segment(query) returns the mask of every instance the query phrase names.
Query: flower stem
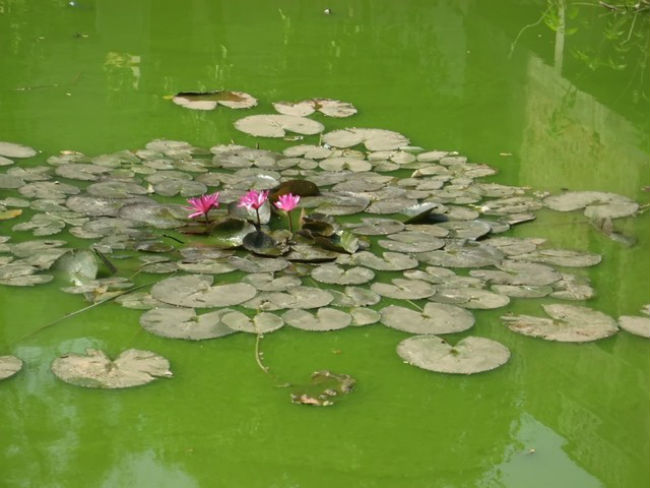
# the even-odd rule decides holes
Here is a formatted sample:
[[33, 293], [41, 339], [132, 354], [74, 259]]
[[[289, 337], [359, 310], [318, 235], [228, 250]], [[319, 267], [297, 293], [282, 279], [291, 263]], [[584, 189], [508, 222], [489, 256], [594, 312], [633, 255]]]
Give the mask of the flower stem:
[[255, 210], [257, 218], [257, 221], [258, 231], [261, 226], [261, 222], [259, 213], [259, 209], [257, 208], [255, 208]]
[[290, 210], [288, 213], [287, 211], [287, 216], [289, 225], [289, 229], [292, 234], [293, 234], [293, 231], [292, 218]]

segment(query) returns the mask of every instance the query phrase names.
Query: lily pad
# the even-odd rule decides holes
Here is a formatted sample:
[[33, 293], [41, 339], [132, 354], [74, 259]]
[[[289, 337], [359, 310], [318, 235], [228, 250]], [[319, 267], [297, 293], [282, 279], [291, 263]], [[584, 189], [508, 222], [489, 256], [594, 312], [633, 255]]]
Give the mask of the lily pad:
[[349, 310], [349, 312], [352, 318], [352, 322], [351, 325], [356, 326], [364, 326], [373, 324], [379, 322], [381, 318], [381, 314], [377, 311], [369, 308], [361, 307], [356, 307]]
[[418, 254], [418, 259], [425, 262], [436, 266], [456, 268], [475, 268], [499, 264], [503, 258], [503, 254], [497, 249], [487, 244], [470, 241], [465, 243], [461, 242], [449, 242], [444, 249], [427, 252]]
[[19, 177], [7, 174], [1, 173], [0, 176], [0, 189], [14, 189], [19, 188], [25, 185], [25, 181]]
[[273, 105], [276, 111], [282, 114], [298, 116], [306, 116], [310, 115], [316, 111], [320, 112], [327, 116], [339, 118], [348, 117], [357, 113], [357, 109], [350, 103], [337, 100], [329, 99], [316, 98], [297, 102], [274, 102]]
[[348, 224], [348, 228], [352, 229], [354, 233], [361, 235], [386, 235], [398, 233], [404, 229], [404, 224], [398, 220], [382, 218], [363, 218], [360, 223]]
[[388, 327], [415, 334], [444, 334], [461, 332], [470, 328], [474, 325], [474, 317], [472, 313], [463, 308], [454, 305], [428, 302], [422, 311], [418, 311], [403, 307], [392, 305], [381, 309], [381, 322]]
[[493, 309], [503, 307], [509, 304], [510, 300], [508, 296], [473, 287], [463, 287], [455, 288], [444, 286], [436, 289], [435, 295], [430, 297], [429, 299], [436, 302], [453, 304], [470, 309]]
[[190, 274], [185, 276], [171, 277], [156, 283], [151, 290], [152, 297], [168, 304], [192, 308], [211, 307], [226, 307], [242, 303], [254, 297], [258, 291], [248, 283], [236, 283], [211, 286], [213, 281], [212, 276]]
[[383, 271], [400, 271], [417, 267], [418, 261], [407, 254], [388, 251], [379, 256], [367, 251], [362, 251], [353, 255], [340, 257], [337, 261], [341, 264], [352, 264], [359, 265], [376, 270]]
[[598, 340], [611, 336], [619, 330], [615, 320], [601, 312], [582, 306], [559, 304], [548, 304], [542, 306], [544, 310], [551, 318], [525, 315], [507, 315], [501, 317], [510, 330], [524, 335], [541, 338], [547, 340], [563, 342], [585, 342]]
[[23, 364], [22, 360], [12, 355], [7, 355], [3, 356], [0, 356], [0, 380], [6, 379], [14, 375], [19, 372], [22, 368]]
[[142, 310], [147, 310], [158, 307], [165, 307], [164, 303], [152, 297], [150, 293], [145, 291], [136, 291], [134, 292], [126, 293], [119, 296], [115, 299], [115, 302], [126, 308]]
[[10, 142], [0, 141], [0, 156], [3, 156], [11, 158], [29, 158], [34, 156], [38, 153], [36, 150], [28, 146]]
[[633, 215], [639, 208], [638, 204], [624, 196], [613, 193], [590, 191], [570, 191], [557, 195], [553, 195], [544, 199], [544, 205], [554, 210], [564, 212], [576, 210], [584, 208], [584, 214], [588, 217], [593, 219], [618, 218]]
[[392, 280], [392, 284], [386, 283], [372, 283], [371, 290], [380, 295], [388, 298], [412, 300], [427, 298], [431, 296], [436, 292], [435, 288], [425, 281], [415, 280], [397, 278]]
[[373, 151], [394, 150], [409, 144], [409, 139], [397, 132], [381, 129], [348, 128], [325, 133], [323, 137], [323, 142], [331, 146], [342, 148], [352, 147], [363, 143], [368, 150]]
[[332, 308], [323, 307], [318, 309], [315, 315], [305, 310], [296, 309], [285, 312], [282, 317], [286, 323], [293, 327], [309, 331], [325, 331], [336, 330], [344, 328], [351, 324], [352, 318], [349, 314]]
[[[647, 338], [650, 338], [650, 317], [636, 316], [619, 316], [618, 323], [621, 328], [633, 334]], [[1, 379], [1, 373], [0, 376]]]
[[308, 309], [326, 307], [333, 299], [332, 294], [325, 290], [304, 286], [297, 286], [285, 292], [266, 292], [258, 294], [255, 298], [243, 304], [245, 307], [263, 311], [271, 311], [283, 309]]
[[566, 273], [563, 273], [561, 279], [553, 284], [553, 290], [550, 296], [556, 298], [567, 300], [586, 300], [591, 298], [596, 294], [590, 283], [588, 278], [582, 276], [578, 276]]
[[191, 340], [206, 340], [225, 336], [236, 332], [223, 322], [223, 316], [233, 311], [226, 308], [203, 314], [197, 315], [193, 308], [155, 307], [140, 316], [140, 324], [146, 330], [156, 335], [169, 338]]
[[324, 283], [344, 285], [354, 285], [366, 283], [374, 279], [375, 273], [370, 269], [362, 267], [353, 267], [348, 269], [344, 269], [334, 264], [325, 264], [317, 267], [312, 271], [311, 276], [317, 281]]
[[284, 325], [284, 320], [280, 317], [274, 314], [266, 312], [257, 313], [252, 318], [238, 311], [230, 311], [222, 316], [222, 322], [233, 330], [256, 334], [266, 334], [277, 330]]
[[286, 137], [287, 131], [304, 135], [312, 135], [320, 133], [324, 130], [324, 126], [318, 122], [304, 117], [288, 115], [252, 115], [235, 121], [235, 128], [241, 131], [254, 136], [269, 137]]
[[273, 273], [249, 273], [242, 280], [254, 286], [261, 291], [285, 291], [301, 284], [301, 280], [297, 277], [288, 275], [284, 276], [275, 277]]
[[365, 307], [379, 303], [381, 300], [381, 296], [369, 289], [362, 287], [346, 286], [343, 293], [335, 290], [329, 290], [329, 293], [333, 295], [334, 299], [330, 304], [342, 307]]
[[405, 339], [397, 346], [397, 354], [409, 364], [431, 371], [454, 374], [474, 374], [492, 370], [506, 363], [510, 357], [510, 352], [506, 347], [496, 341], [480, 337], [466, 337], [453, 346], [443, 339], [433, 335], [421, 335]]
[[587, 252], [563, 249], [539, 249], [533, 252], [521, 254], [512, 257], [513, 259], [530, 261], [566, 267], [589, 267], [600, 263], [602, 257], [597, 254]]
[[92, 388], [104, 388], [108, 389], [125, 388], [147, 384], [160, 377], [167, 378], [172, 376], [168, 360], [150, 351], [131, 349], [123, 351], [115, 360], [111, 360], [103, 351], [88, 348], [85, 356], [72, 353], [65, 355], [54, 360], [51, 367], [54, 374], [63, 381], [77, 386]]
[[244, 92], [221, 90], [222, 91], [202, 92], [181, 92], [176, 94], [172, 99], [174, 103], [186, 108], [196, 110], [215, 110], [219, 105], [234, 109], [243, 109], [253, 107], [257, 105], [257, 99]]
[[547, 296], [553, 292], [553, 288], [551, 286], [543, 285], [492, 285], [491, 290], [498, 294], [515, 298], [539, 298]]

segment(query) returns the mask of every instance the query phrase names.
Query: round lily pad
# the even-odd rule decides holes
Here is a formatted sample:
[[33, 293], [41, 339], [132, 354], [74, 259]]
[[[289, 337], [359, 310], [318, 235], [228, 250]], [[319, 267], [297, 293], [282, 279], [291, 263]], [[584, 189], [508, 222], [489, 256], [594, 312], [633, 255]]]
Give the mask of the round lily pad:
[[427, 263], [437, 266], [456, 268], [474, 268], [492, 265], [496, 265], [502, 261], [503, 255], [499, 250], [487, 244], [470, 241], [465, 243], [450, 242], [441, 250], [437, 250], [418, 254], [418, 259]]
[[394, 150], [409, 144], [409, 139], [399, 133], [387, 130], [379, 129], [347, 128], [326, 133], [323, 137], [323, 142], [331, 146], [342, 148], [351, 147], [363, 143], [368, 150], [373, 151]]
[[602, 259], [601, 255], [587, 252], [563, 249], [538, 249], [530, 253], [519, 254], [513, 257], [513, 259], [530, 261], [567, 267], [589, 267], [598, 264]]
[[298, 286], [283, 292], [267, 292], [258, 294], [255, 298], [243, 304], [245, 307], [265, 311], [269, 311], [292, 308], [295, 309], [308, 309], [324, 307], [334, 300], [332, 294], [325, 290], [304, 286]]
[[650, 317], [636, 316], [619, 316], [618, 323], [621, 328], [633, 334], [647, 338], [650, 338]]
[[23, 363], [20, 359], [12, 355], [6, 355], [4, 356], [0, 356], [0, 380], [6, 379], [14, 375], [22, 369]]
[[352, 320], [350, 315], [342, 311], [331, 308], [324, 307], [317, 310], [316, 315], [304, 310], [300, 310], [296, 309], [285, 312], [282, 317], [286, 323], [293, 327], [309, 331], [325, 331], [336, 330], [344, 328], [351, 324]]
[[635, 213], [639, 207], [636, 203], [624, 196], [612, 193], [591, 191], [570, 191], [557, 195], [553, 195], [544, 199], [544, 203], [547, 207], [557, 211], [563, 212], [576, 210], [584, 208], [584, 212], [587, 217], [595, 219], [614, 218], [626, 217]]
[[38, 152], [36, 150], [28, 146], [10, 142], [0, 141], [0, 156], [3, 156], [11, 158], [27, 158], [35, 156]]
[[453, 346], [443, 339], [434, 335], [420, 335], [405, 339], [397, 346], [397, 354], [408, 363], [426, 370], [443, 373], [460, 374], [473, 374], [492, 370], [506, 363], [510, 357], [509, 349], [494, 340], [478, 337], [466, 337]]
[[83, 387], [112, 389], [133, 387], [149, 383], [160, 377], [167, 378], [172, 376], [168, 360], [150, 351], [131, 349], [123, 351], [115, 360], [111, 360], [103, 351], [88, 348], [85, 356], [72, 353], [65, 355], [54, 360], [51, 367], [54, 374], [64, 382]]
[[369, 289], [362, 287], [346, 286], [343, 293], [335, 290], [328, 290], [334, 296], [334, 300], [330, 304], [342, 307], [364, 307], [377, 304], [381, 301], [381, 296]]
[[303, 117], [288, 115], [252, 115], [235, 121], [235, 128], [241, 131], [254, 136], [269, 137], [285, 137], [287, 131], [304, 135], [311, 135], [320, 133], [324, 130], [324, 126], [316, 121]]
[[471, 309], [493, 309], [503, 307], [509, 304], [510, 300], [508, 296], [473, 287], [461, 287], [455, 288], [442, 286], [436, 289], [435, 295], [430, 297], [430, 300], [441, 303], [448, 303]]
[[417, 334], [444, 334], [460, 332], [471, 328], [474, 324], [474, 317], [472, 313], [460, 307], [454, 305], [429, 302], [425, 306], [422, 312], [408, 308], [392, 305], [381, 309], [381, 322], [386, 326], [406, 332]]
[[353, 229], [354, 233], [362, 235], [385, 235], [394, 234], [403, 230], [404, 228], [404, 224], [398, 220], [382, 218], [363, 218], [360, 224], [349, 224], [348, 227]]
[[238, 331], [256, 334], [266, 334], [279, 329], [284, 325], [284, 320], [277, 315], [266, 312], [261, 312], [256, 314], [252, 318], [238, 311], [231, 311], [224, 314], [221, 319], [223, 323], [233, 330]]
[[391, 284], [387, 283], [372, 283], [371, 290], [382, 296], [397, 299], [418, 299], [427, 298], [434, 294], [437, 290], [431, 284], [425, 281], [397, 278], [392, 280]]
[[253, 107], [257, 105], [257, 100], [246, 92], [221, 90], [222, 91], [202, 92], [181, 92], [175, 95], [171, 100], [176, 104], [189, 109], [196, 110], [215, 110], [219, 105], [234, 109], [243, 109]]
[[191, 308], [156, 307], [144, 313], [140, 318], [140, 324], [145, 330], [159, 336], [178, 339], [193, 340], [201, 340], [217, 338], [234, 333], [234, 330], [227, 326], [222, 320], [224, 315], [232, 311], [227, 308], [199, 315]]
[[317, 111], [327, 116], [339, 118], [348, 117], [357, 113], [357, 109], [350, 103], [331, 99], [316, 98], [297, 102], [274, 102], [273, 107], [281, 114], [301, 116], [307, 116]]
[[595, 295], [595, 291], [591, 286], [589, 281], [586, 277], [563, 273], [561, 279], [552, 285], [553, 290], [550, 296], [556, 298], [567, 300], [586, 300], [593, 297]]
[[507, 315], [501, 317], [510, 330], [521, 334], [553, 341], [566, 342], [585, 342], [598, 340], [611, 336], [619, 330], [615, 320], [601, 312], [582, 306], [559, 304], [543, 304], [543, 309], [551, 318], [523, 315]]
[[300, 286], [301, 282], [299, 277], [287, 275], [285, 276], [275, 277], [273, 273], [249, 273], [242, 280], [252, 285], [261, 291], [285, 291], [297, 286]]
[[352, 317], [352, 321], [351, 325], [356, 326], [361, 326], [370, 325], [379, 322], [381, 318], [381, 314], [377, 311], [369, 308], [361, 307], [356, 307], [349, 310], [350, 316]]
[[311, 276], [317, 281], [324, 283], [344, 285], [356, 285], [366, 283], [374, 279], [375, 273], [370, 269], [358, 266], [347, 269], [343, 269], [335, 264], [324, 264], [317, 267], [312, 271]]
[[151, 290], [151, 296], [163, 302], [174, 305], [192, 308], [213, 307], [225, 307], [238, 304], [249, 300], [255, 296], [257, 292], [252, 285], [245, 283], [236, 283], [212, 286], [213, 276], [189, 274], [185, 276], [171, 277], [156, 283]]
[[414, 258], [406, 254], [388, 251], [379, 256], [367, 251], [362, 251], [350, 256], [339, 257], [338, 262], [342, 264], [355, 264], [376, 270], [385, 271], [399, 271], [417, 267], [418, 261]]

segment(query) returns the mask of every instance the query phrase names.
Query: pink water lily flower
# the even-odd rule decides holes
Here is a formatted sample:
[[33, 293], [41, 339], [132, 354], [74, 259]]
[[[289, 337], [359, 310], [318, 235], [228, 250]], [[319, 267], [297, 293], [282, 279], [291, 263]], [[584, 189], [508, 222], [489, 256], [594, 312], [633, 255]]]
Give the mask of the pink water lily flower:
[[287, 193], [289, 194], [284, 194], [279, 196], [275, 205], [277, 208], [286, 212], [289, 212], [296, 208], [300, 201], [300, 195], [294, 195], [291, 193]]
[[219, 192], [215, 193], [210, 195], [203, 195], [199, 197], [195, 198], [191, 198], [187, 200], [191, 207], [187, 207], [188, 210], [194, 210], [194, 212], [188, 216], [190, 218], [194, 218], [203, 215], [208, 222], [208, 212], [213, 208], [217, 208], [219, 205]]
[[269, 191], [267, 190], [261, 191], [251, 190], [241, 197], [238, 206], [241, 207], [245, 207], [249, 209], [253, 209], [257, 210], [268, 200]]

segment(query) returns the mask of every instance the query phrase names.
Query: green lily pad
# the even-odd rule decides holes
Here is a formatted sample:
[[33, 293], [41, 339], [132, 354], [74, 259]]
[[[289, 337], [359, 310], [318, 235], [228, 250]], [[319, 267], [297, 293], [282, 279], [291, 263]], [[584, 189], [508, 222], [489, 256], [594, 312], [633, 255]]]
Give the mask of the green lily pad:
[[58, 358], [53, 361], [51, 368], [54, 374], [60, 379], [67, 383], [82, 387], [111, 389], [124, 388], [143, 385], [151, 382], [158, 378], [172, 378], [168, 360], [150, 351], [131, 349], [123, 351], [115, 360], [111, 360], [104, 352], [93, 349], [86, 349], [86, 356], [71, 353]]
[[582, 276], [578, 276], [566, 273], [563, 273], [561, 279], [553, 284], [553, 290], [550, 296], [556, 298], [567, 300], [587, 300], [591, 298], [596, 294], [592, 287], [588, 278]]
[[362, 287], [346, 286], [343, 292], [341, 292], [334, 290], [329, 290], [329, 293], [333, 295], [334, 299], [330, 304], [341, 307], [365, 307], [379, 303], [381, 300], [381, 296], [369, 289]]
[[491, 290], [497, 294], [504, 295], [514, 298], [539, 298], [547, 296], [553, 292], [553, 288], [551, 286], [543, 285], [492, 285]]
[[0, 380], [3, 380], [13, 376], [21, 370], [23, 366], [23, 362], [18, 358], [12, 355], [7, 355], [3, 356], [0, 356]]
[[503, 254], [497, 249], [489, 245], [472, 241], [464, 242], [455, 242], [451, 241], [441, 250], [437, 250], [418, 254], [418, 259], [432, 265], [437, 266], [455, 268], [475, 268], [499, 264], [503, 258]]
[[236, 91], [219, 90], [221, 91], [201, 92], [181, 92], [176, 94], [172, 99], [174, 103], [188, 109], [197, 110], [213, 110], [220, 106], [222, 106], [233, 109], [242, 109], [251, 108], [257, 105], [257, 99], [244, 92]]
[[497, 266], [500, 271], [492, 270], [473, 270], [469, 272], [471, 276], [478, 277], [494, 284], [521, 285], [532, 285], [539, 286], [550, 285], [560, 280], [563, 276], [551, 267], [542, 264], [519, 261], [505, 260]]
[[250, 135], [262, 137], [286, 137], [287, 131], [304, 135], [312, 135], [320, 133], [324, 130], [324, 126], [319, 122], [303, 117], [288, 115], [252, 115], [235, 121], [235, 128]]
[[140, 321], [141, 326], [150, 333], [160, 336], [169, 338], [191, 340], [206, 340], [225, 336], [236, 332], [223, 322], [224, 315], [233, 311], [227, 308], [199, 315], [196, 314], [193, 308], [186, 308], [156, 307], [142, 314]]
[[584, 342], [593, 341], [605, 338], [617, 333], [619, 329], [614, 319], [598, 311], [582, 306], [559, 304], [548, 304], [542, 306], [544, 310], [551, 318], [523, 315], [508, 315], [500, 317], [510, 330], [524, 335], [541, 338], [547, 340], [563, 342]]
[[25, 185], [25, 181], [18, 176], [14, 176], [7, 174], [0, 174], [0, 189], [14, 189], [23, 187]]
[[558, 195], [550, 196], [544, 199], [544, 205], [554, 210], [564, 212], [576, 210], [584, 208], [584, 214], [588, 217], [593, 219], [616, 218], [625, 217], [635, 214], [639, 207], [637, 203], [624, 196], [612, 193], [591, 191], [569, 191]]
[[280, 256], [289, 252], [291, 248], [281, 243], [276, 241], [269, 235], [261, 231], [254, 231], [245, 236], [242, 244], [245, 249], [253, 253], [261, 256], [274, 257]]
[[[46, 251], [64, 246], [68, 242], [61, 240], [45, 239], [47, 240], [32, 240], [14, 244], [8, 244], [9, 250], [15, 257], [26, 257], [38, 254], [41, 254]], [[61, 250], [63, 254], [67, 251]]]
[[23, 185], [18, 190], [20, 194], [28, 198], [49, 199], [64, 199], [69, 195], [74, 195], [80, 193], [80, 189], [74, 186], [58, 182], [42, 181], [38, 181]]
[[256, 295], [257, 291], [253, 286], [245, 283], [236, 283], [212, 286], [213, 276], [189, 274], [184, 276], [171, 277], [158, 282], [151, 288], [151, 295], [162, 302], [174, 305], [191, 308], [214, 307], [225, 307], [239, 304], [251, 299]]
[[182, 261], [175, 263], [176, 268], [189, 273], [208, 274], [212, 274], [212, 275], [229, 273], [237, 269], [222, 258], [221, 260], [209, 259], [202, 259], [191, 261]]
[[299, 244], [297, 245], [292, 245], [291, 250], [286, 256], [286, 259], [293, 262], [316, 263], [330, 262], [335, 260], [341, 255], [337, 252], [323, 249], [314, 245]]
[[152, 193], [150, 190], [133, 182], [127, 182], [116, 180], [107, 180], [89, 185], [86, 189], [86, 193], [93, 196], [111, 198], [124, 198], [135, 197]]
[[262, 257], [252, 255], [244, 257], [233, 256], [229, 259], [229, 263], [240, 270], [248, 273], [271, 272], [275, 272], [283, 270], [289, 265], [289, 261], [281, 257], [273, 258]]
[[397, 350], [398, 355], [409, 364], [431, 371], [453, 374], [473, 374], [493, 370], [506, 363], [510, 357], [510, 352], [506, 347], [496, 341], [480, 337], [465, 337], [453, 346], [443, 339], [434, 335], [420, 335], [405, 339], [398, 345]]
[[159, 307], [165, 307], [164, 303], [152, 297], [150, 293], [146, 291], [135, 291], [118, 296], [115, 300], [115, 302], [126, 308], [141, 310], [147, 310]]
[[274, 314], [266, 312], [262, 312], [255, 314], [252, 318], [238, 311], [231, 311], [222, 316], [221, 321], [233, 330], [249, 333], [258, 334], [265, 334], [270, 333], [279, 329], [284, 325], [284, 320], [280, 317]]
[[454, 305], [429, 302], [424, 307], [423, 312], [403, 307], [392, 305], [381, 309], [381, 322], [388, 327], [415, 334], [444, 334], [461, 332], [470, 328], [474, 325], [474, 316], [468, 310]]
[[308, 331], [328, 331], [341, 329], [346, 327], [351, 324], [352, 318], [349, 314], [333, 308], [321, 307], [317, 311], [315, 315], [305, 310], [295, 309], [286, 312], [281, 316], [287, 324], [293, 327]]

